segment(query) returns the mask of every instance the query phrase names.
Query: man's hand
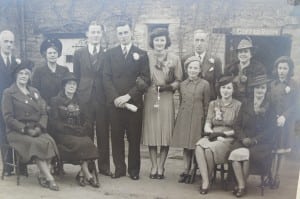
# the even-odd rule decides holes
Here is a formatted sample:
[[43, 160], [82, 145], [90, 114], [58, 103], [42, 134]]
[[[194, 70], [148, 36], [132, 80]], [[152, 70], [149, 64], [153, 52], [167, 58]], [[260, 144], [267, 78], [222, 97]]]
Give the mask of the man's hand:
[[114, 104], [116, 107], [123, 108], [125, 107], [125, 103], [127, 103], [131, 98], [132, 97], [128, 94], [125, 95], [117, 97], [114, 101]]
[[282, 115], [280, 116], [278, 116], [277, 119], [277, 126], [279, 127], [283, 127], [285, 124], [286, 118]]

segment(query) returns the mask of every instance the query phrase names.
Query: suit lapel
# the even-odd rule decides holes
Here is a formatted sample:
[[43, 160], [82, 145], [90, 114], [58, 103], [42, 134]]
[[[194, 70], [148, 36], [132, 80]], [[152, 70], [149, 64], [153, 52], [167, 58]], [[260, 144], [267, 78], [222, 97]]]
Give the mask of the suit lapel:
[[208, 62], [208, 58], [207, 53], [206, 53], [203, 59], [202, 65], [203, 67], [202, 68], [203, 74], [206, 74], [208, 71], [210, 67], [210, 63]]
[[90, 56], [90, 54], [88, 50], [88, 47], [86, 46], [83, 52], [83, 56], [82, 59], [83, 57], [83, 62], [86, 63], [87, 68], [92, 68]]

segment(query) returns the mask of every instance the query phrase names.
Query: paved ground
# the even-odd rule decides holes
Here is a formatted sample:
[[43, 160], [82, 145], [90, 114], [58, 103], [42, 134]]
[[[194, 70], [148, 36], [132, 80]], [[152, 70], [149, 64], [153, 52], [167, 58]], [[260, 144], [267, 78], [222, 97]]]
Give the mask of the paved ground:
[[[16, 176], [6, 177], [4, 181], [0, 180], [0, 199], [48, 199], [53, 198], [57, 199], [74, 198], [92, 199], [96, 198], [121, 199], [134, 198], [153, 199], [182, 198], [197, 199], [201, 198], [206, 199], [220, 198], [225, 199], [234, 198], [230, 191], [225, 191], [220, 188], [219, 180], [214, 184], [209, 194], [204, 196], [199, 194], [198, 190], [200, 182], [199, 179], [192, 185], [182, 184], [177, 183], [178, 175], [182, 171], [181, 150], [171, 149], [169, 157], [166, 164], [166, 179], [162, 180], [153, 180], [149, 179], [150, 163], [146, 148], [142, 149], [142, 162], [141, 177], [139, 181], [132, 181], [129, 177], [125, 177], [118, 179], [112, 179], [109, 177], [100, 176], [101, 188], [96, 189], [89, 186], [81, 188], [77, 185], [74, 178], [79, 168], [78, 166], [68, 165], [65, 166], [66, 174], [63, 178], [57, 177], [57, 183], [59, 184], [61, 191], [55, 192], [39, 187], [36, 177], [37, 173], [37, 168], [33, 165], [29, 166], [29, 178], [21, 177], [21, 185], [16, 187]], [[264, 197], [260, 197], [260, 189], [256, 187], [260, 183], [260, 178], [255, 176], [250, 176], [248, 186], [248, 194], [243, 198], [253, 198], [280, 199], [284, 198], [288, 199], [292, 199], [296, 198], [296, 194], [299, 171], [300, 158], [296, 152], [287, 159], [284, 169], [284, 174], [281, 178], [281, 184], [279, 189], [274, 191], [266, 188]]]

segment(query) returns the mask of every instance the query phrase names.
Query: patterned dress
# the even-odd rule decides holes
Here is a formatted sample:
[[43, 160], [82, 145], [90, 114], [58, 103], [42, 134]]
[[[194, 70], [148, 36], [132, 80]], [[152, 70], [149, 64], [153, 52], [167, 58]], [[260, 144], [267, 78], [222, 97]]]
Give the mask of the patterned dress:
[[[211, 123], [214, 132], [222, 132], [232, 130], [234, 130], [241, 105], [241, 103], [237, 100], [233, 99], [231, 103], [227, 105], [224, 105], [221, 100], [211, 101], [209, 105], [208, 112], [206, 120], [206, 123]], [[203, 148], [209, 148], [213, 152], [214, 160], [215, 164], [221, 164], [226, 162], [230, 151], [232, 142], [233, 142], [233, 138], [229, 137], [222, 141], [217, 140], [215, 141], [209, 141], [208, 137], [203, 137], [198, 141], [196, 145], [200, 146]], [[220, 110], [222, 114], [222, 118], [217, 118], [215, 113]]]
[[152, 53], [148, 54], [149, 59], [149, 63], [151, 78], [151, 85], [148, 89], [145, 95], [144, 104], [143, 131], [142, 129], [142, 143], [149, 146], [169, 146], [171, 141], [172, 134], [174, 126], [175, 114], [173, 96], [173, 92], [171, 91], [157, 92], [157, 85], [164, 85], [171, 84], [174, 88], [178, 88], [179, 82], [182, 78], [182, 70], [181, 63], [179, 57], [171, 53], [167, 53], [165, 57], [164, 64], [161, 68], [156, 67], [157, 63], [157, 57]]

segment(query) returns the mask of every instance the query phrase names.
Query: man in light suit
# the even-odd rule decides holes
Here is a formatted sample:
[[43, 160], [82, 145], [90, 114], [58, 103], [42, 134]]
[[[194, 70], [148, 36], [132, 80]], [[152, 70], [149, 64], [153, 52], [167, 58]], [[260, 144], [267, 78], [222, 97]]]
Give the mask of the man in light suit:
[[189, 54], [183, 58], [183, 62], [188, 58], [192, 56], [195, 56], [200, 57], [201, 61], [201, 66], [202, 74], [203, 78], [209, 82], [211, 90], [211, 95], [210, 100], [212, 100], [216, 99], [217, 95], [216, 88], [216, 83], [222, 74], [222, 64], [220, 58], [217, 57], [208, 52], [209, 39], [209, 33], [206, 32], [200, 29], [194, 31], [194, 36], [193, 40], [194, 46], [194, 52], [190, 54]]
[[[14, 42], [15, 40], [14, 35], [11, 31], [7, 30], [5, 30], [0, 33], [0, 49], [1, 53], [0, 60], [0, 96], [2, 101], [2, 96], [4, 89], [8, 88], [13, 82], [13, 79], [10, 72], [11, 70], [11, 66], [16, 63], [16, 59], [12, 54], [12, 53], [14, 46]], [[0, 114], [0, 143], [1, 145], [7, 143], [5, 128], [5, 124], [4, 122], [1, 107], [0, 109], [1, 113]], [[7, 175], [11, 175], [12, 173], [13, 168], [11, 167], [7, 166], [3, 169], [5, 169], [5, 174]], [[10, 151], [7, 156], [7, 161], [11, 162], [12, 160], [12, 154]], [[6, 151], [5, 150], [1, 150], [2, 157], [3, 157]]]
[[98, 166], [100, 174], [110, 176], [111, 174], [110, 170], [109, 149], [109, 130], [108, 115], [106, 107], [106, 101], [103, 88], [103, 83], [102, 79], [104, 50], [101, 46], [101, 39], [103, 31], [103, 27], [95, 21], [90, 23], [87, 33], [86, 33], [88, 44], [87, 46], [75, 51], [73, 61], [73, 68], [75, 76], [79, 79], [78, 94], [80, 104], [85, 115], [90, 122], [91, 126], [90, 130], [88, 133], [92, 140], [94, 137], [94, 127], [96, 127], [97, 144], [99, 153]]
[[132, 32], [130, 22], [119, 22], [116, 27], [117, 35], [120, 45], [108, 50], [105, 57], [103, 78], [104, 82], [104, 87], [108, 103], [111, 126], [112, 152], [114, 164], [115, 164], [115, 172], [112, 176], [112, 178], [118, 178], [126, 175], [124, 136], [126, 132], [129, 145], [128, 156], [128, 172], [131, 179], [135, 180], [139, 180], [140, 164], [140, 144], [142, 125], [143, 101], [142, 97], [150, 83], [149, 66], [147, 53], [132, 44]]

